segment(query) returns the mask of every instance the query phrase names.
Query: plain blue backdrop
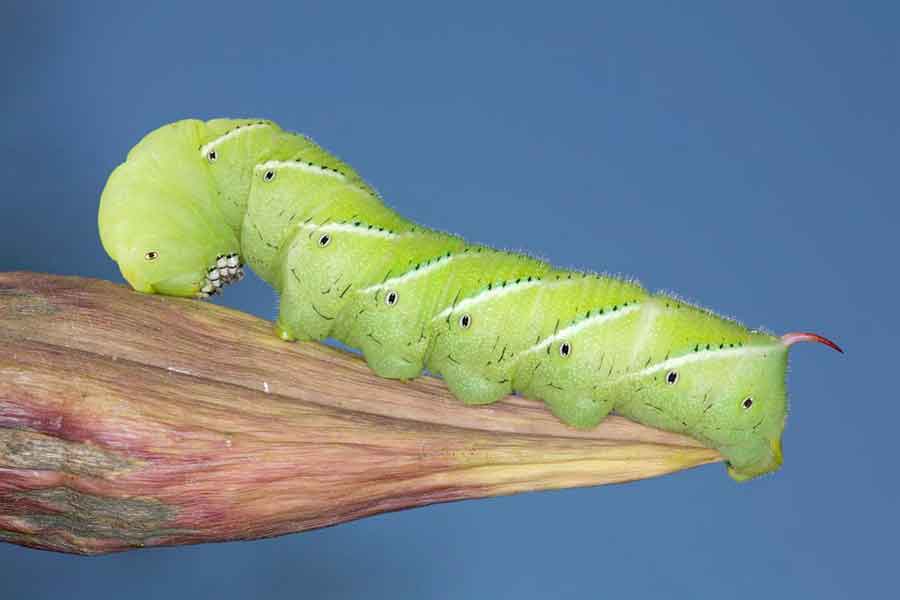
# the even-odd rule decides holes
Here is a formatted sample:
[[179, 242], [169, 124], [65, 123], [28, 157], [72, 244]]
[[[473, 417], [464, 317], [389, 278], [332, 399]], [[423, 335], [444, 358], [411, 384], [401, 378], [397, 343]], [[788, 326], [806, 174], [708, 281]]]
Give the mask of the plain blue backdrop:
[[[507, 248], [526, 249], [561, 265], [635, 275], [649, 288], [672, 290], [753, 326], [822, 332], [844, 345], [846, 356], [809, 344], [792, 350], [791, 413], [784, 443], [786, 463], [779, 473], [739, 486], [717, 465], [637, 483], [448, 504], [384, 515], [324, 530], [264, 541], [142, 551], [86, 559], [0, 545], [0, 598], [539, 598], [838, 598], [894, 595], [898, 535], [897, 258], [900, 122], [900, 10], [892, 2], [663, 2], [371, 3], [18, 2], [0, 7], [2, 225], [0, 271], [24, 269], [122, 280], [96, 237], [96, 207], [106, 176], [140, 137], [161, 124], [184, 117], [260, 116], [311, 135], [354, 165], [400, 212], [423, 223]], [[252, 277], [229, 291], [221, 302], [271, 319], [276, 297]]]

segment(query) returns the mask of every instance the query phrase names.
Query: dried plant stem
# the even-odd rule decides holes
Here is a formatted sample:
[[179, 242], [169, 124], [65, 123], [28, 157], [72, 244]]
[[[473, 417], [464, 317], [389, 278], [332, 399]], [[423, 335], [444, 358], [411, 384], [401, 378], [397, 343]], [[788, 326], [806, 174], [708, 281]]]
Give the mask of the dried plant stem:
[[0, 540], [40, 548], [88, 555], [139, 547], [257, 538], [307, 530], [382, 512], [446, 501], [548, 489], [614, 483], [650, 477], [721, 460], [718, 454], [689, 439], [611, 417], [594, 430], [581, 432], [565, 427], [539, 403], [512, 397], [489, 407], [466, 407], [451, 397], [439, 379], [425, 378], [406, 383], [380, 379], [353, 355], [313, 343], [289, 344], [276, 339], [267, 322], [236, 311], [197, 301], [142, 295], [105, 281], [27, 273], [0, 273]]

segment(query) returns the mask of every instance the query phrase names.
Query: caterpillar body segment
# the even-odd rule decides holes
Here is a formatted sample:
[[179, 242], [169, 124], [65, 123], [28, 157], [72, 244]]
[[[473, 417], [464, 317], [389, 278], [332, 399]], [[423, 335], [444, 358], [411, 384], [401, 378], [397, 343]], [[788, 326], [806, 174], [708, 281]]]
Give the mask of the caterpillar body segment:
[[[258, 167], [266, 163], [300, 163], [315, 164], [321, 169], [341, 174], [344, 179], [366, 189], [371, 194], [375, 194], [351, 167], [329, 154], [307, 137], [283, 131], [272, 121], [245, 119], [216, 119], [205, 123], [204, 143], [199, 147], [200, 158], [206, 161], [215, 186], [220, 193], [220, 205], [234, 231], [240, 234], [250, 196], [250, 186]], [[203, 122], [197, 122], [197, 127], [204, 128]]]
[[[348, 222], [365, 222], [374, 229], [402, 231], [408, 224], [402, 217], [381, 202], [368, 187], [349, 177], [331, 167], [321, 167], [302, 158], [294, 156], [286, 160], [266, 160], [254, 167], [241, 237], [244, 256], [260, 276], [278, 290], [277, 258], [288, 238], [294, 235], [298, 228], [307, 228], [316, 224]], [[303, 194], [296, 194], [297, 189], [305, 190]]]
[[835, 344], [812, 333], [791, 333], [781, 338], [757, 331], [668, 296], [649, 293], [638, 284], [613, 277], [562, 270], [531, 257], [472, 244], [461, 238], [413, 224], [384, 204], [372, 188], [354, 170], [305, 137], [284, 131], [269, 120], [182, 120], [148, 134], [112, 174], [101, 198], [98, 220], [102, 243], [131, 285], [140, 292], [207, 297], [240, 278], [245, 261], [280, 294], [278, 333], [284, 339], [315, 340], [333, 338], [361, 350], [367, 363], [380, 376], [409, 380], [428, 370], [443, 377], [452, 393], [467, 404], [490, 404], [511, 393], [544, 401], [561, 420], [577, 428], [593, 427], [612, 411], [657, 428], [688, 434], [725, 455], [730, 475], [739, 481], [777, 469], [782, 462], [781, 443], [787, 408], [785, 381], [788, 346], [804, 340]]
[[462, 247], [464, 243], [461, 239], [443, 235], [431, 235], [424, 231], [410, 229], [402, 233], [358, 222], [321, 224], [302, 223], [294, 227], [280, 262], [280, 275], [275, 284], [281, 298], [278, 326], [300, 340], [321, 340], [331, 336], [337, 323], [348, 319], [345, 309], [356, 291], [384, 278], [386, 274], [404, 270], [412, 263]]
[[345, 317], [336, 327], [334, 337], [353, 347], [359, 348], [375, 372], [386, 377], [406, 379], [418, 376], [425, 367], [425, 360], [436, 334], [446, 323], [448, 317], [435, 318], [440, 312], [490, 285], [491, 277], [510, 281], [549, 268], [545, 263], [513, 254], [482, 247], [468, 245], [453, 237], [453, 247], [444, 252], [410, 264], [403, 264], [401, 269], [386, 273], [370, 285], [361, 287], [350, 298], [345, 309]]

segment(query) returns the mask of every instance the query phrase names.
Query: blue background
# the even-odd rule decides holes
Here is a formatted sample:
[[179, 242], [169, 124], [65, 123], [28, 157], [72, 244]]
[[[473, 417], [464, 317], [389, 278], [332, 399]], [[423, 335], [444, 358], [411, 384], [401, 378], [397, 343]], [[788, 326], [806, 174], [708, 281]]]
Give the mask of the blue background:
[[[24, 269], [122, 280], [98, 242], [95, 222], [98, 197], [107, 175], [142, 134], [182, 117], [262, 116], [309, 134], [353, 164], [399, 211], [421, 222], [504, 247], [527, 249], [561, 265], [637, 275], [650, 289], [673, 290], [756, 327], [820, 331], [846, 346], [846, 356], [809, 344], [792, 351], [791, 405], [783, 471], [745, 485], [733, 483], [720, 464], [628, 485], [532, 494], [427, 507], [273, 540], [142, 551], [98, 558], [80, 558], [0, 545], [0, 595], [4, 598], [511, 598], [554, 597], [829, 598], [890, 596], [896, 575], [898, 516], [896, 317], [900, 76], [897, 4], [889, 2], [718, 2], [544, 3], [410, 5], [294, 2], [289, 4], [22, 2], [0, 8], [2, 220], [0, 270]], [[253, 277], [227, 293], [221, 302], [272, 319], [276, 305], [272, 292]]]

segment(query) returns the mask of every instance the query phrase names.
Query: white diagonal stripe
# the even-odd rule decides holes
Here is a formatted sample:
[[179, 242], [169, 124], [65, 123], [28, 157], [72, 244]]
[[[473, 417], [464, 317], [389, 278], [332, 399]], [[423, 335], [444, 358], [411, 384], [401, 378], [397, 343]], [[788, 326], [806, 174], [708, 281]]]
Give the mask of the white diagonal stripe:
[[299, 223], [297, 226], [302, 229], [312, 230], [324, 232], [344, 232], [358, 235], [379, 237], [386, 238], [395, 238], [401, 235], [393, 232], [381, 229], [364, 227], [345, 223], [330, 223], [321, 225], [310, 223]]
[[255, 165], [255, 171], [287, 169], [297, 170], [329, 176], [341, 180], [346, 180], [346, 176], [337, 170], [312, 163], [303, 161], [285, 161], [272, 160]]
[[466, 298], [457, 304], [448, 306], [434, 317], [432, 321], [445, 318], [454, 312], [459, 310], [463, 310], [498, 297], [517, 292], [537, 285], [541, 282], [537, 280], [528, 281], [524, 280], [518, 283], [509, 284], [505, 286], [495, 286], [490, 289], [486, 289], [474, 296]]
[[598, 313], [570, 325], [554, 334], [543, 339], [533, 346], [521, 352], [522, 355], [542, 350], [557, 341], [566, 339], [576, 334], [586, 328], [605, 323], [609, 321], [618, 319], [642, 308], [640, 304], [633, 304], [623, 307], [616, 311], [609, 310], [602, 314]]
[[223, 135], [209, 142], [200, 148], [201, 155], [205, 156], [218, 145], [227, 140], [238, 136], [252, 130], [267, 127], [271, 127], [272, 123], [253, 123], [255, 124], [244, 125], [236, 127]]
[[448, 264], [455, 259], [459, 255], [452, 255], [449, 257], [442, 257], [424, 267], [409, 271], [402, 275], [387, 280], [382, 283], [370, 286], [366, 288], [359, 290], [358, 293], [367, 293], [377, 291], [383, 289], [390, 289], [427, 274]]
[[621, 379], [642, 377], [662, 371], [666, 371], [680, 367], [684, 365], [702, 361], [759, 354], [770, 352], [775, 348], [768, 346], [747, 346], [745, 347], [707, 350], [699, 351], [666, 360], [662, 362], [650, 365], [639, 371], [624, 375]]

